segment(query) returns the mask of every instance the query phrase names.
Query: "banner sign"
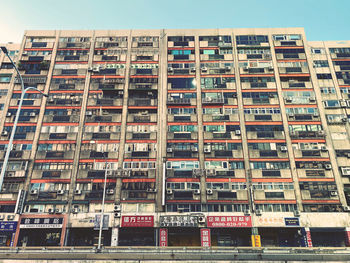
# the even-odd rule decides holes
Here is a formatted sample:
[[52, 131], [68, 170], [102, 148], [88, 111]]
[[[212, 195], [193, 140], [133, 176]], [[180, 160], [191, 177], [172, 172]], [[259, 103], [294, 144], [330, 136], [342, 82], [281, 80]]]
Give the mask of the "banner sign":
[[153, 227], [154, 225], [154, 216], [122, 216], [122, 220], [121, 227]]
[[21, 221], [20, 228], [62, 228], [63, 222], [63, 218], [22, 218]]
[[[94, 230], [99, 230], [100, 228], [100, 220], [101, 216], [100, 214], [96, 214], [95, 216], [94, 223]], [[109, 215], [103, 215], [103, 224], [102, 229], [104, 230], [108, 230], [109, 220]]]
[[163, 227], [198, 227], [198, 216], [192, 216], [186, 215], [182, 216], [174, 215], [172, 216], [160, 216], [160, 226]]
[[299, 220], [299, 218], [295, 217], [291, 217], [293, 218], [284, 218], [285, 224], [287, 226], [298, 226], [300, 225]]
[[211, 245], [211, 240], [210, 229], [202, 229], [200, 230], [201, 238], [201, 246], [204, 247], [210, 247]]
[[159, 235], [160, 239], [159, 246], [162, 247], [167, 247], [168, 245], [168, 229], [164, 228], [160, 228], [159, 231]]
[[17, 222], [11, 221], [7, 221], [9, 222], [0, 222], [0, 232], [3, 231], [15, 231], [17, 227]]
[[208, 216], [207, 219], [207, 227], [252, 227], [252, 225], [251, 216]]

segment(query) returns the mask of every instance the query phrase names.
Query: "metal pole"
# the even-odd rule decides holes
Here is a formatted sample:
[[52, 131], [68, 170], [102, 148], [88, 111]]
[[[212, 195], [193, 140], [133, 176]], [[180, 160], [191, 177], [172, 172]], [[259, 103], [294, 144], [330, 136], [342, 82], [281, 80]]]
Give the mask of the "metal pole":
[[8, 163], [9, 156], [12, 149], [14, 137], [16, 130], [18, 121], [20, 114], [21, 109], [23, 102], [24, 97], [26, 92], [31, 89], [35, 90], [39, 92], [43, 95], [47, 97], [48, 95], [33, 87], [29, 87], [25, 89], [24, 90], [24, 85], [22, 77], [18, 69], [13, 61], [6, 51], [5, 53], [14, 67], [20, 79], [21, 83], [21, 91], [22, 91], [20, 100], [16, 114], [15, 119], [11, 133], [7, 149], [5, 155], [5, 156], [1, 170], [0, 177], [0, 191], [1, 193], [2, 189], [4, 178]]
[[102, 234], [104, 219], [104, 214], [105, 196], [106, 189], [107, 177], [107, 170], [108, 172], [107, 165], [107, 159], [104, 154], [105, 160], [105, 170], [104, 183], [103, 194], [102, 205], [100, 219], [100, 225], [99, 232], [98, 245], [97, 250], [100, 251], [101, 251], [101, 244]]

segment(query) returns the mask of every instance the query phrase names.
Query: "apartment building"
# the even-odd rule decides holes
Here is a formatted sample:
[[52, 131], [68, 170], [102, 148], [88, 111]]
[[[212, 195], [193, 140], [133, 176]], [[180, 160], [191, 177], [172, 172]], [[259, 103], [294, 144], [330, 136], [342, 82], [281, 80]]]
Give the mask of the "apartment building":
[[[260, 246], [350, 246], [350, 118], [350, 42], [307, 42], [303, 28], [279, 29], [144, 30], [92, 31], [25, 31], [16, 62], [26, 87], [34, 87], [47, 94], [47, 98], [33, 90], [26, 93], [0, 198], [0, 242], [4, 246], [90, 246], [96, 245], [103, 197], [105, 205], [102, 239], [105, 246]], [[21, 85], [6, 57], [1, 53], [0, 90], [4, 92], [2, 102], [0, 150], [4, 156], [21, 95]]]

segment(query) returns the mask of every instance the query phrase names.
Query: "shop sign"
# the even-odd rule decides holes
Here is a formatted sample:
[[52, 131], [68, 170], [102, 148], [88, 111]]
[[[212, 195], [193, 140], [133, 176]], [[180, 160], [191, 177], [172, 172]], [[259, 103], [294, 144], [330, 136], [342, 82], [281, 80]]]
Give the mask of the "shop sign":
[[15, 231], [17, 227], [17, 222], [11, 221], [7, 221], [9, 222], [0, 222], [0, 231]]
[[211, 245], [211, 240], [210, 229], [202, 229], [200, 230], [201, 234], [201, 246], [204, 247], [210, 247]]
[[22, 214], [23, 209], [26, 195], [26, 191], [22, 189], [20, 189], [18, 195], [16, 204], [15, 209], [15, 213], [18, 214]]
[[258, 226], [285, 226], [284, 218], [282, 217], [276, 217], [268, 215], [266, 216], [261, 216], [257, 219], [258, 223]]
[[207, 226], [210, 227], [252, 227], [251, 216], [208, 216], [207, 219]]
[[300, 225], [299, 220], [299, 218], [295, 217], [291, 217], [293, 218], [284, 218], [285, 224], [287, 226], [298, 226]]
[[160, 228], [159, 231], [159, 235], [160, 239], [159, 246], [162, 247], [167, 247], [168, 245], [168, 229], [164, 228]]
[[121, 227], [153, 227], [154, 225], [154, 216], [122, 216], [122, 222]]
[[261, 247], [261, 239], [260, 235], [253, 235], [251, 236], [252, 242], [252, 247]]
[[[100, 220], [101, 216], [100, 214], [96, 214], [95, 216], [94, 225], [94, 230], [99, 230], [100, 228]], [[103, 215], [103, 224], [102, 229], [104, 230], [108, 230], [109, 220], [109, 215]]]
[[63, 222], [63, 218], [22, 218], [21, 221], [20, 228], [62, 228]]
[[173, 216], [160, 216], [160, 226], [165, 227], [198, 227], [198, 216], [188, 216], [184, 215], [184, 216], [175, 215]]

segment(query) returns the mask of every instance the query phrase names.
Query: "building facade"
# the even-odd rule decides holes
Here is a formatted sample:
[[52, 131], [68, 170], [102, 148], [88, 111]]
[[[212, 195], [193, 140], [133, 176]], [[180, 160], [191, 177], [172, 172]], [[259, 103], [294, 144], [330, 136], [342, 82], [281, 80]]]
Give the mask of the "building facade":
[[[104, 246], [260, 246], [332, 246], [350, 246], [350, 97], [350, 42], [307, 42], [303, 28], [281, 29], [144, 30], [92, 31], [26, 31], [16, 60], [26, 87], [34, 87], [48, 94], [48, 98], [30, 90], [25, 97], [0, 198], [1, 229], [9, 229], [0, 233], [6, 246], [94, 246], [97, 242], [106, 172], [106, 185], [103, 242]], [[5, 56], [1, 54], [0, 81], [0, 91], [4, 91], [1, 121], [0, 150], [4, 156], [21, 94], [21, 86]]]

